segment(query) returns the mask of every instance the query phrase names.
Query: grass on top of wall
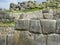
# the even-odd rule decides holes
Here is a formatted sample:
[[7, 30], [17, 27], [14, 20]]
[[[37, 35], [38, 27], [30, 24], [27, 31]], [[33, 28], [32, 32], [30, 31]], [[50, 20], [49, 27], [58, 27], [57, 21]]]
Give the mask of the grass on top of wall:
[[33, 8], [33, 9], [21, 10], [4, 10], [7, 12], [31, 12], [41, 10], [44, 8]]

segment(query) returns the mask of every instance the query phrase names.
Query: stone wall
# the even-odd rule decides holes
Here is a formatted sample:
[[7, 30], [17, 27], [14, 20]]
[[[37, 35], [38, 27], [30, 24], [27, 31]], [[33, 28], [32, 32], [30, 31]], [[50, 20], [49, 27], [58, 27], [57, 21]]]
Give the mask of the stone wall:
[[10, 16], [9, 13], [8, 13], [4, 11], [0, 11], [0, 22], [13, 22], [14, 21], [14, 17]]
[[22, 12], [20, 13], [12, 12], [11, 11], [9, 15], [16, 18], [15, 19], [15, 20], [22, 19], [30, 19], [37, 18], [41, 18], [42, 19], [43, 18], [43, 14], [42, 11], [38, 10], [40, 11], [28, 12]]
[[13, 36], [15, 31], [14, 30], [14, 26], [0, 26], [0, 45], [13, 45]]
[[[20, 31], [19, 40], [18, 38], [19, 42], [18, 40], [19, 43], [16, 44], [20, 45], [18, 44], [25, 45], [29, 45], [29, 44], [32, 45], [60, 45], [60, 34], [59, 27], [60, 29], [59, 23], [60, 25], [59, 19], [56, 20], [52, 19], [47, 19], [33, 20], [28, 20], [20, 19], [16, 21], [15, 31], [16, 29], [19, 33]], [[20, 43], [20, 38], [21, 38], [21, 42]], [[28, 39], [29, 41], [27, 41]], [[28, 42], [28, 44], [26, 43]], [[27, 23], [27, 24], [26, 25], [26, 23]], [[26, 35], [26, 36], [25, 37], [25, 35]], [[21, 36], [22, 36], [23, 37], [21, 37]], [[26, 38], [26, 39], [25, 40], [25, 38]], [[30, 39], [31, 40], [29, 40], [29, 39]], [[22, 43], [22, 41], [23, 41], [23, 42]], [[31, 44], [31, 42], [32, 42], [32, 43]]]
[[60, 19], [56, 20], [52, 19], [47, 19], [33, 20], [20, 19], [16, 21], [16, 26], [0, 26], [0, 44], [3, 45], [60, 45]]
[[48, 12], [42, 13], [44, 11], [36, 11], [34, 12], [20, 13], [10, 13], [10, 16], [15, 17], [16, 25], [14, 26], [0, 26], [0, 44], [3, 45], [60, 45], [60, 18], [59, 15], [60, 17], [59, 13], [58, 15], [53, 15], [53, 12], [46, 13]]
[[[59, 18], [60, 14], [56, 15], [58, 14], [54, 15], [53, 16], [53, 12], [51, 13], [52, 12], [49, 13], [41, 11], [35, 11], [36, 12], [21, 13], [23, 14], [19, 13], [14, 13], [9, 15], [13, 17], [15, 17], [16, 25], [14, 26], [1, 26], [0, 24], [0, 44], [3, 45], [60, 45], [60, 16]], [[42, 12], [43, 12], [43, 13], [42, 14]], [[12, 15], [13, 15], [14, 16], [12, 16]]]

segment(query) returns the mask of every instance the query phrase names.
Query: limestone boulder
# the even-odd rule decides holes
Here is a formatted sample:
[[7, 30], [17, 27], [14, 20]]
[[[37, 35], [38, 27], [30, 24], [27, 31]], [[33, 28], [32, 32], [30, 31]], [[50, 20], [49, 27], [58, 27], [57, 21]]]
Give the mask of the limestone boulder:
[[7, 41], [7, 45], [13, 45], [13, 35], [12, 34], [8, 34], [6, 37], [7, 39], [6, 43]]
[[41, 34], [37, 35], [39, 34], [35, 34], [34, 37], [34, 45], [46, 45], [46, 35]]
[[41, 21], [42, 31], [45, 35], [46, 34], [55, 33], [56, 28], [55, 30], [56, 26], [56, 20], [44, 19], [39, 20]]
[[47, 41], [47, 45], [60, 45], [60, 35], [58, 34], [51, 34], [49, 35], [48, 36]]
[[16, 23], [15, 29], [18, 30], [19, 30], [23, 31], [24, 29], [24, 31], [27, 30], [28, 30], [29, 24], [28, 25], [28, 20], [20, 19], [21, 20], [17, 20]]
[[57, 26], [56, 33], [60, 33], [60, 19], [55, 20], [57, 21], [57, 25], [56, 28]]
[[54, 15], [53, 18], [54, 19], [60, 19], [60, 14], [58, 13]]
[[51, 15], [48, 13], [44, 13], [44, 18], [47, 19], [53, 19], [53, 15]]
[[44, 9], [43, 8], [42, 13], [48, 13], [49, 12], [48, 8]]
[[42, 33], [41, 28], [40, 20], [30, 20], [29, 23], [29, 31], [33, 33]]
[[0, 45], [6, 45], [6, 35], [0, 35]]
[[[31, 32], [25, 31], [21, 31], [19, 32], [15, 32], [14, 41], [14, 45], [34, 45], [34, 39], [33, 34], [29, 33]], [[17, 35], [17, 36], [16, 37], [16, 35]]]

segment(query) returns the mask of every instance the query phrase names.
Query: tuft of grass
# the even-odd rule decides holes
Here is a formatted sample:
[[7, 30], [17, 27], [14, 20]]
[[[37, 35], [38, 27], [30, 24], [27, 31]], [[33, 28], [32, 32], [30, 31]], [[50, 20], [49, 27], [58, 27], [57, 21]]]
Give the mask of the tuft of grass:
[[5, 12], [12, 12], [12, 10], [5, 10]]

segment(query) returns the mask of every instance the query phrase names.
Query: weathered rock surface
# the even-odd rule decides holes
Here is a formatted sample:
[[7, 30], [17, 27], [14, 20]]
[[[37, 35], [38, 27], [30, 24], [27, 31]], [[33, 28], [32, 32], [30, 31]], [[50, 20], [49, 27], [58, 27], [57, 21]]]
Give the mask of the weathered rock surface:
[[48, 13], [44, 13], [44, 19], [53, 19], [53, 15], [51, 15]]
[[60, 35], [58, 34], [51, 34], [49, 35], [48, 36], [47, 41], [47, 45], [60, 45]]
[[28, 20], [20, 19], [21, 20], [17, 20], [16, 23], [15, 29], [22, 30], [23, 31], [24, 29], [24, 31], [27, 30], [28, 30]]
[[56, 29], [55, 30], [56, 26], [56, 20], [52, 20], [46, 19], [41, 19], [41, 24], [43, 33], [47, 34], [52, 33], [54, 33]]
[[25, 13], [24, 18], [25, 19], [35, 19], [33, 18], [43, 19], [43, 15], [41, 11], [36, 11], [32, 12], [29, 12]]
[[10, 16], [9, 13], [8, 13], [4, 11], [0, 11], [0, 22], [10, 22], [14, 21], [14, 17]]
[[0, 24], [0, 33], [3, 34], [8, 33], [12, 34], [14, 31], [14, 26], [1, 26]]
[[6, 45], [6, 36], [4, 35], [0, 35], [0, 45]]
[[34, 45], [34, 39], [33, 34], [32, 34], [27, 31], [21, 31], [17, 34], [16, 32], [16, 35], [19, 35], [16, 37], [14, 37], [14, 40], [16, 40], [14, 44], [15, 45]]
[[43, 8], [42, 13], [48, 13], [49, 11], [49, 9], [47, 8], [45, 9], [44, 10]]
[[34, 45], [46, 45], [46, 35], [40, 34], [35, 34], [34, 37]]
[[58, 13], [54, 15], [53, 18], [54, 19], [60, 19], [60, 14]]
[[57, 27], [56, 25], [57, 30], [56, 28], [56, 33], [60, 33], [60, 19], [55, 20], [57, 21]]
[[9, 34], [6, 36], [7, 40], [6, 41], [7, 45], [13, 45], [13, 35], [11, 34]]
[[41, 28], [40, 20], [30, 20], [29, 25], [29, 31], [35, 33], [42, 33]]

